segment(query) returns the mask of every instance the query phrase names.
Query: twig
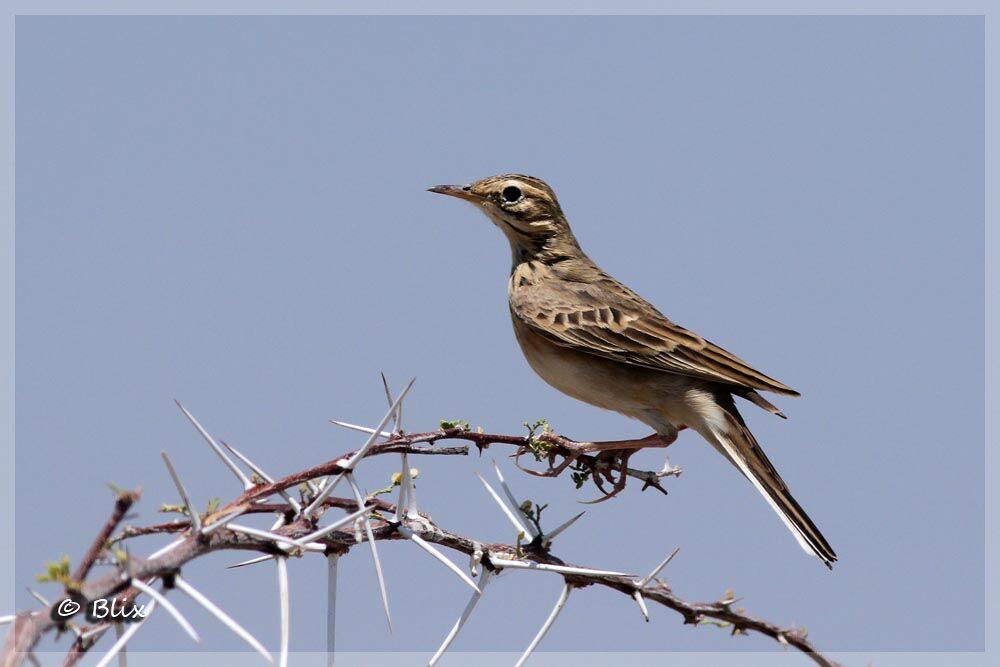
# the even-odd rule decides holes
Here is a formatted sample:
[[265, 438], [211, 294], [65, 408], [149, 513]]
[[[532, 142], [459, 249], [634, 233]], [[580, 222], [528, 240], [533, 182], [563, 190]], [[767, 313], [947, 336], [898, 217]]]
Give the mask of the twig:
[[140, 495], [139, 491], [123, 491], [117, 494], [112, 514], [97, 535], [72, 576], [73, 581], [80, 582], [85, 580], [98, 557], [106, 547], [109, 539], [118, 525], [123, 519]]

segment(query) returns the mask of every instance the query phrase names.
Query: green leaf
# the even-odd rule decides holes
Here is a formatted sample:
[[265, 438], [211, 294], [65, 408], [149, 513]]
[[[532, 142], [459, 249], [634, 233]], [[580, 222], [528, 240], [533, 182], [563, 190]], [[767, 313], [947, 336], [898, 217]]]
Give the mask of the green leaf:
[[186, 516], [190, 514], [187, 507], [185, 504], [173, 504], [165, 503], [160, 505], [158, 511], [162, 513], [178, 513]]
[[571, 478], [577, 489], [580, 489], [589, 478], [591, 474], [591, 470], [580, 462], [574, 462], [571, 466]]
[[45, 572], [36, 575], [36, 580], [41, 583], [51, 582], [64, 584], [65, 585], [71, 583], [70, 572], [70, 560], [68, 555], [64, 555], [57, 561], [52, 561], [45, 563]]

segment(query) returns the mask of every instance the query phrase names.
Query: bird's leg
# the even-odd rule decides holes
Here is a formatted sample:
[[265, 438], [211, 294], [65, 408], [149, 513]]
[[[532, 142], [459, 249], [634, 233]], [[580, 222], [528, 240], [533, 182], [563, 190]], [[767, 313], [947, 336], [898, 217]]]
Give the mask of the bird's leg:
[[586, 442], [576, 443], [582, 453], [587, 453], [624, 450], [634, 451], [650, 447], [665, 448], [672, 444], [677, 438], [677, 432], [687, 427], [681, 425], [674, 433], [668, 434], [655, 433], [644, 438], [612, 441]]
[[[651, 447], [667, 447], [676, 440], [676, 434], [671, 435], [653, 434], [642, 439], [594, 442], [576, 442], [559, 436], [555, 436], [560, 447], [571, 451], [567, 454], [551, 450], [548, 456], [548, 469], [542, 472], [534, 471], [520, 466], [519, 462], [520, 456], [528, 449], [521, 446], [513, 456], [516, 467], [529, 474], [542, 477], [556, 477], [577, 460], [581, 454], [596, 453], [600, 456], [611, 455], [613, 459], [617, 457], [627, 458], [624, 454]], [[558, 465], [554, 464], [557, 454], [561, 454], [565, 457]], [[611, 478], [609, 473], [608, 481], [617, 484], [615, 480]], [[602, 492], [607, 493], [603, 488]], [[595, 472], [595, 481], [597, 476]]]

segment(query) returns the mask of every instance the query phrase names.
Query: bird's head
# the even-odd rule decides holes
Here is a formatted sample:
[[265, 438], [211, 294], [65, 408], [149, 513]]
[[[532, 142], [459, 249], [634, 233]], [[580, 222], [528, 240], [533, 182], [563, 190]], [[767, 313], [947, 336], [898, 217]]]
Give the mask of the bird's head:
[[531, 253], [543, 252], [547, 249], [563, 251], [563, 246], [579, 249], [552, 188], [542, 180], [535, 177], [517, 174], [504, 174], [486, 178], [467, 185], [442, 185], [429, 188], [431, 192], [453, 196], [470, 202], [480, 208], [507, 237], [515, 251], [522, 250]]

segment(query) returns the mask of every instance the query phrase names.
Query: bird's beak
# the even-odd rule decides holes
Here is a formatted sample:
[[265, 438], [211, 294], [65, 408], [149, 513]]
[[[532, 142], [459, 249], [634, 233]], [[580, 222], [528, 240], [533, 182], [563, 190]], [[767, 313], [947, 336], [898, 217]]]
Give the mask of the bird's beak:
[[439, 185], [428, 188], [429, 192], [448, 195], [473, 202], [477, 202], [481, 200], [480, 196], [472, 192], [470, 186], [443, 185]]

